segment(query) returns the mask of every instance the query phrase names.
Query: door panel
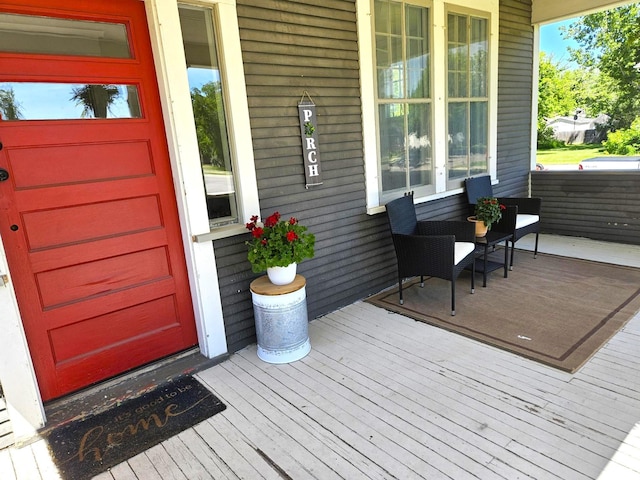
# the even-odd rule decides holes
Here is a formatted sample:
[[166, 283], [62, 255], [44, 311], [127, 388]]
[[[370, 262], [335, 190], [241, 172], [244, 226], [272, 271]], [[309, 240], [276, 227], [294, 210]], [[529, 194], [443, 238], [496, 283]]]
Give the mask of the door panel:
[[[26, 149], [17, 148], [11, 152], [9, 159], [12, 169], [14, 186], [19, 189], [57, 185], [64, 183], [92, 182], [109, 179], [138, 177], [153, 174], [150, 152], [148, 142], [138, 141], [130, 141], [119, 143], [97, 143], [60, 147], [48, 145]], [[79, 169], [73, 168], [77, 158], [81, 158], [85, 168]], [[53, 164], [56, 168], [48, 168]], [[35, 149], [41, 149], [36, 154]]]
[[[0, 119], [0, 167], [9, 171], [10, 179], [0, 183], [0, 230], [5, 246], [23, 322], [43, 399], [52, 399], [195, 345], [197, 338], [170, 167], [143, 3], [137, 0], [116, 0], [105, 2], [60, 0], [0, 1], [0, 11], [118, 23], [126, 26], [134, 58], [93, 58], [0, 52], [0, 86], [33, 81], [41, 88], [59, 92], [61, 85], [129, 85], [138, 93], [133, 118], [112, 118], [92, 110], [87, 118], [63, 120]], [[74, 10], [91, 3], [91, 13]], [[75, 92], [63, 89], [70, 99]]]

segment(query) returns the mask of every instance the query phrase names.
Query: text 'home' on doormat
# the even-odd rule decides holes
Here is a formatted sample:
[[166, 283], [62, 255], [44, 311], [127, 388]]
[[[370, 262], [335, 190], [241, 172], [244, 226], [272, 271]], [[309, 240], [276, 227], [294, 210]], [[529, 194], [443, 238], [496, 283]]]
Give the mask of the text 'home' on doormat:
[[224, 410], [226, 406], [210, 391], [191, 376], [187, 376], [163, 385], [137, 398], [129, 400], [102, 413], [62, 425], [52, 430], [47, 438], [56, 464], [62, 477], [67, 480], [78, 480], [90, 478], [138, 454], [192, 426]]

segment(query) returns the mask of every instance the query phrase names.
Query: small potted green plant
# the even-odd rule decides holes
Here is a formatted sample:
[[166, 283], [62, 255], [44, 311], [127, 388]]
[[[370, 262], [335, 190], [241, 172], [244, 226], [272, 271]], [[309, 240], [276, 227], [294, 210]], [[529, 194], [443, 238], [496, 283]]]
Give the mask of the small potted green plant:
[[307, 258], [314, 258], [315, 236], [308, 231], [307, 227], [300, 225], [295, 216], [283, 221], [279, 212], [275, 212], [264, 220], [262, 225], [257, 215], [252, 216], [246, 227], [251, 233], [252, 239], [246, 242], [248, 249], [248, 259], [252, 266], [252, 270], [257, 273], [266, 271], [270, 281], [277, 285], [286, 285], [294, 280], [298, 263]]
[[502, 217], [502, 211], [506, 209], [505, 205], [499, 203], [498, 199], [495, 197], [481, 197], [477, 199], [474, 211], [475, 215], [467, 218], [469, 219], [467, 220], [476, 222], [476, 236], [484, 236], [491, 227], [492, 224], [498, 222]]

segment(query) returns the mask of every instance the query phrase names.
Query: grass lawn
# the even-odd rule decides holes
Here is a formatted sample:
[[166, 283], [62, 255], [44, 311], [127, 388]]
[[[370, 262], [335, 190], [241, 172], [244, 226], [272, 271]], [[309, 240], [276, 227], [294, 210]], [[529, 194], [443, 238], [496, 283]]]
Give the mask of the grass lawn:
[[203, 164], [202, 166], [203, 172], [204, 174], [209, 175], [227, 175], [230, 173], [225, 171], [220, 167], [213, 166], [209, 164]]
[[604, 156], [608, 155], [604, 150], [602, 146], [584, 145], [570, 145], [559, 148], [547, 150], [537, 150], [536, 161], [546, 166], [551, 165], [571, 164], [571, 165], [580, 163], [582, 160], [594, 157]]

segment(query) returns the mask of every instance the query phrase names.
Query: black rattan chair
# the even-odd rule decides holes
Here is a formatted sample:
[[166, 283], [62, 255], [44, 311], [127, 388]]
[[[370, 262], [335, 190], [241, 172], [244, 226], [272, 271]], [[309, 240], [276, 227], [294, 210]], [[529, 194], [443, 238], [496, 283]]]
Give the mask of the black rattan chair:
[[[541, 208], [541, 198], [521, 197], [498, 197], [499, 202], [507, 206], [513, 206], [517, 207], [517, 212], [514, 229], [506, 233], [513, 233], [511, 241], [511, 246], [510, 269], [513, 270], [515, 243], [521, 238], [531, 233], [535, 233], [535, 239], [534, 258], [537, 258]], [[474, 209], [477, 199], [483, 197], [494, 197], [493, 192], [490, 175], [483, 175], [465, 179], [465, 184], [468, 202], [470, 207], [470, 212]], [[503, 231], [498, 224], [494, 227], [499, 231]]]
[[403, 279], [420, 275], [421, 286], [424, 287], [424, 276], [431, 276], [451, 281], [451, 314], [455, 316], [455, 285], [457, 277], [467, 266], [472, 265], [471, 284], [471, 293], [474, 293], [475, 261], [475, 228], [472, 223], [463, 221], [417, 221], [412, 195], [407, 195], [387, 203], [386, 209], [398, 263], [399, 295], [400, 304], [404, 304], [402, 285]]

